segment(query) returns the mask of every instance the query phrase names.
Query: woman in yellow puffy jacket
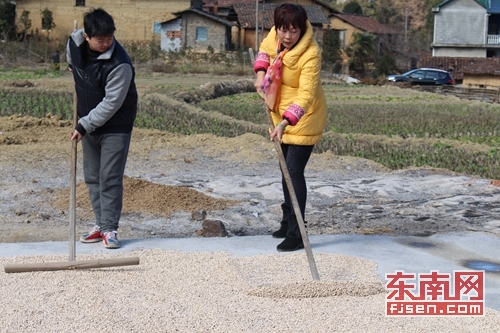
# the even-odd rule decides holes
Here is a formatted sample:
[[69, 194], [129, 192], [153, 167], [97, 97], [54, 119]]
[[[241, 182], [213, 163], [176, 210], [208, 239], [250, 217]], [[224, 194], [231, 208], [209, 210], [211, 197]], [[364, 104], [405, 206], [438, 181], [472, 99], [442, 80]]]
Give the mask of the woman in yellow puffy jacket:
[[[256, 74], [255, 86], [258, 92], [266, 95], [266, 102], [273, 111], [272, 116], [275, 127], [270, 134], [271, 141], [276, 136], [280, 139], [283, 152], [300, 208], [301, 214], [304, 219], [307, 196], [307, 189], [304, 173], [305, 168], [314, 147], [321, 137], [326, 121], [326, 103], [320, 77], [321, 63], [321, 51], [313, 35], [313, 29], [307, 18], [307, 14], [303, 7], [299, 5], [284, 3], [276, 8], [274, 14], [274, 26], [261, 44], [254, 66]], [[282, 183], [284, 195], [284, 202], [281, 206], [283, 211], [283, 216], [280, 229], [271, 234], [276, 238], [286, 238], [277, 247], [277, 251], [293, 251], [303, 248], [302, 240], [288, 190], [283, 176]]]

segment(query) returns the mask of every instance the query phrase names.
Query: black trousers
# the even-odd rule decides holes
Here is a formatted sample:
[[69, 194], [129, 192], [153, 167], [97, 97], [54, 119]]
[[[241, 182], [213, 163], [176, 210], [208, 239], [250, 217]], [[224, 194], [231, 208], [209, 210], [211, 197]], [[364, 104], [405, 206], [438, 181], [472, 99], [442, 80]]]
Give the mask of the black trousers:
[[[286, 163], [301, 212], [302, 218], [305, 219], [305, 210], [307, 198], [307, 188], [304, 173], [305, 168], [309, 160], [314, 146], [313, 145], [307, 146], [281, 144], [281, 146]], [[282, 182], [284, 197], [284, 204], [289, 207], [291, 212], [288, 218], [288, 227], [286, 237], [299, 238], [301, 237], [292, 203], [285, 179], [282, 172]]]

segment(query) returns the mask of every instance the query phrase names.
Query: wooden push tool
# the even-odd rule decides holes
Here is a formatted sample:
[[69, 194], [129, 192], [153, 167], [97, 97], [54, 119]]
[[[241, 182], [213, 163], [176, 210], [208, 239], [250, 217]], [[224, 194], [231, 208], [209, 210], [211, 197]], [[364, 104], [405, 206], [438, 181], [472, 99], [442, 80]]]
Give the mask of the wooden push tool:
[[[70, 202], [69, 208], [70, 212], [69, 249], [69, 262], [17, 264], [10, 264], [4, 265], [4, 269], [5, 273], [15, 273], [33, 271], [73, 270], [78, 269], [84, 269], [110, 267], [133, 265], [138, 265], [140, 261], [138, 257], [110, 259], [105, 259], [85, 261], [75, 261], [76, 225], [76, 176], [77, 154], [77, 144], [76, 140], [72, 140], [71, 169]], [[73, 130], [77, 124], [77, 104], [76, 93], [73, 94]]]
[[15, 273], [33, 271], [45, 271], [66, 270], [87, 269], [96, 268], [111, 267], [133, 265], [139, 265], [139, 257], [133, 257], [131, 258], [101, 259], [97, 260], [79, 261], [58, 262], [46, 263], [17, 264], [5, 265], [5, 273]]

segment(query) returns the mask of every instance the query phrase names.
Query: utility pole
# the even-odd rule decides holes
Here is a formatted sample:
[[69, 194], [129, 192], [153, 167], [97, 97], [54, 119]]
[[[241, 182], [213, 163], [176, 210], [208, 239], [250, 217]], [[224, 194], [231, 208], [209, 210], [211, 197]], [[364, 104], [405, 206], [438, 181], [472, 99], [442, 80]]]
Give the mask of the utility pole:
[[408, 22], [408, 15], [407, 8], [405, 8], [405, 14], [404, 12], [405, 16], [405, 40], [404, 38], [405, 44], [405, 48], [407, 44], [407, 38]]
[[258, 34], [259, 26], [258, 22], [259, 16], [259, 0], [256, 0], [256, 8], [255, 27], [255, 52], [257, 53], [259, 49], [259, 41]]
[[261, 22], [261, 26], [262, 36], [264, 35], [265, 23], [265, 18], [263, 15]]

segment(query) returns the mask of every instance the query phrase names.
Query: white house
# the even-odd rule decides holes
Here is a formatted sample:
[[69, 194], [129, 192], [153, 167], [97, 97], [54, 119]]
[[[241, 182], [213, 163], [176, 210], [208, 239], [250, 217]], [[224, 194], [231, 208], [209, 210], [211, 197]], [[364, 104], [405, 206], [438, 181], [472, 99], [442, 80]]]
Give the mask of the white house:
[[432, 55], [436, 57], [478, 57], [482, 58], [500, 56], [500, 0], [446, 0], [433, 8], [434, 16], [434, 39], [432, 45]]

